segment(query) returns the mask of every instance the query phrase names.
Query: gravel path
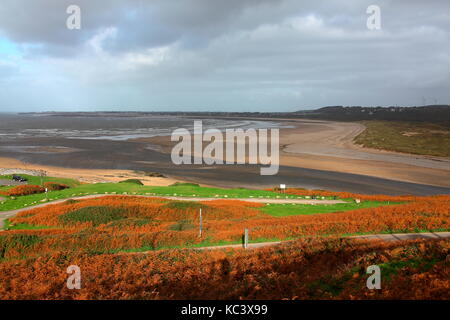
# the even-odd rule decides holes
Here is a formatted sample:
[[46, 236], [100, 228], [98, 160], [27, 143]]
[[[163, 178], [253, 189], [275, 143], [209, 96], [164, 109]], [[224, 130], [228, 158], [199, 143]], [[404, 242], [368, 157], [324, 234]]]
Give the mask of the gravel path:
[[[421, 239], [443, 239], [450, 238], [450, 232], [429, 232], [427, 233], [414, 233], [392, 234], [379, 234], [369, 235], [349, 236], [343, 238], [352, 239], [370, 240], [389, 241], [387, 242], [394, 241], [412, 240]], [[293, 241], [278, 241], [276, 242], [250, 243], [247, 248], [250, 249], [258, 249], [258, 248], [274, 246], [291, 242]], [[196, 248], [196, 250], [213, 250], [231, 248], [243, 248], [242, 243], [237, 245], [232, 245], [216, 246]]]
[[[238, 200], [261, 203], [271, 203], [322, 204], [329, 204], [346, 203], [341, 200], [317, 200], [295, 199], [272, 199], [248, 198], [244, 199], [222, 198], [200, 198], [180, 197], [172, 196], [168, 197], [154, 196], [130, 195], [116, 195], [119, 196], [128, 196], [152, 198], [163, 198], [172, 200], [193, 201], [233, 200]], [[439, 239], [450, 238], [450, 232], [429, 232], [427, 233], [414, 233], [392, 234], [361, 235], [344, 237], [350, 239], [374, 240], [387, 241], [396, 241], [422, 239]], [[14, 216], [19, 212], [64, 202], [69, 199], [63, 199], [41, 204], [31, 207], [8, 211], [0, 212], [0, 230], [3, 226], [4, 220]], [[265, 247], [278, 245], [291, 242], [292, 241], [279, 241], [273, 242], [252, 243], [248, 244], [248, 249], [255, 249]], [[236, 245], [230, 245], [218, 246], [195, 248], [195, 250], [215, 250], [229, 248], [243, 248], [243, 244], [238, 244]], [[115, 196], [110, 194], [103, 194], [99, 195], [91, 195], [69, 198], [72, 199], [89, 199], [110, 196]], [[0, 196], [0, 202], [2, 199]]]
[[21, 182], [5, 179], [0, 179], [0, 186], [14, 186], [25, 185], [28, 183], [26, 182]]

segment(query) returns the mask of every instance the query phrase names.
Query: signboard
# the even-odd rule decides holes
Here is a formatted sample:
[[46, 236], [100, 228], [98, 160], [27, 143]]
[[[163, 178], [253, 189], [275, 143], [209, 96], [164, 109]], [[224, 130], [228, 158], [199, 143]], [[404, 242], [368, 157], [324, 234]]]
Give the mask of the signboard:
[[286, 189], [286, 185], [284, 184], [280, 184], [280, 189]]

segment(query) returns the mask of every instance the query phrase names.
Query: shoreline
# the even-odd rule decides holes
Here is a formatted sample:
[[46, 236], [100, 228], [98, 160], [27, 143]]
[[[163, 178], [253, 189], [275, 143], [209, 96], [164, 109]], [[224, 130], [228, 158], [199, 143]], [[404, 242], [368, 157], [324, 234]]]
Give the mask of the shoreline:
[[174, 183], [183, 181], [169, 177], [164, 178], [156, 177], [149, 177], [141, 175], [131, 170], [99, 169], [68, 168], [35, 164], [25, 163], [19, 160], [11, 158], [0, 157], [0, 168], [13, 168], [29, 170], [45, 170], [48, 176], [64, 178], [69, 178], [77, 180], [83, 183], [98, 183], [117, 182], [129, 179], [140, 179], [145, 185], [158, 186], [167, 186]]
[[[280, 129], [280, 166], [293, 168], [300, 175], [295, 177], [300, 184], [309, 184], [303, 178], [301, 169], [321, 170], [325, 172], [357, 175], [438, 187], [450, 188], [450, 174], [450, 159], [426, 156], [421, 156], [364, 148], [353, 143], [353, 138], [365, 129], [359, 122], [340, 122], [320, 120], [309, 120], [275, 119], [283, 124], [294, 127]], [[155, 137], [132, 139], [119, 144], [132, 152], [146, 149], [149, 143], [159, 151], [153, 150], [148, 161], [135, 158], [127, 169], [125, 165], [118, 166], [111, 162], [107, 162], [88, 168], [71, 168], [69, 161], [56, 161], [57, 165], [43, 165], [32, 163], [33, 159], [27, 159], [26, 163], [12, 157], [0, 157], [0, 168], [42, 169], [47, 171], [49, 176], [74, 178], [83, 182], [116, 182], [130, 178], [140, 179], [146, 185], [164, 186], [177, 182], [190, 182], [199, 183], [204, 186], [231, 186], [240, 187], [253, 181], [240, 177], [249, 169], [236, 166], [232, 172], [239, 175], [224, 184], [226, 173], [218, 166], [198, 168], [203, 174], [193, 174], [192, 167], [176, 168], [170, 165], [170, 150], [175, 143], [170, 141], [170, 136], [155, 136]], [[144, 166], [146, 171], [162, 172], [167, 178], [146, 177], [138, 173], [145, 170], [138, 169], [132, 163]], [[82, 158], [78, 155], [85, 166], [97, 160]], [[274, 186], [282, 178], [273, 175]], [[74, 166], [77, 160], [67, 156]], [[261, 119], [257, 120], [275, 121], [273, 119]], [[118, 142], [108, 142], [113, 146]], [[111, 169], [103, 169], [110, 164]], [[94, 143], [91, 141], [83, 141], [83, 143]], [[36, 163], [44, 163], [41, 159]], [[113, 167], [126, 169], [112, 169]], [[259, 180], [255, 178], [253, 184]], [[124, 157], [123, 162], [128, 163]], [[105, 148], [104, 152], [110, 149]]]
[[[339, 122], [320, 120], [303, 120], [281, 119], [285, 125], [295, 126], [292, 128], [280, 128], [280, 166], [320, 170], [363, 175], [368, 176], [405, 182], [444, 187], [450, 187], [450, 178], [446, 180], [442, 178], [450, 175], [450, 159], [438, 157], [409, 154], [361, 147], [353, 143], [353, 139], [360, 133], [365, 130], [365, 126], [357, 122]], [[133, 142], [148, 143], [159, 146], [162, 153], [169, 154], [174, 144], [170, 140], [170, 136], [159, 136], [155, 137], [134, 139]]]
[[[327, 134], [318, 132], [313, 134], [312, 143], [308, 142], [310, 132], [306, 132], [307, 136], [298, 142], [299, 136], [302, 132], [298, 127], [294, 129], [284, 129], [287, 133], [281, 136], [282, 150], [280, 154], [280, 163], [284, 165], [321, 170], [328, 170], [345, 173], [352, 173], [387, 179], [445, 187], [450, 187], [450, 178], [446, 180], [442, 177], [450, 177], [450, 158], [410, 154], [367, 148], [358, 145], [353, 142], [353, 138], [365, 130], [365, 126], [356, 122], [349, 122], [343, 123], [330, 121], [323, 125], [331, 127]], [[342, 130], [342, 126], [348, 126], [347, 130]]]

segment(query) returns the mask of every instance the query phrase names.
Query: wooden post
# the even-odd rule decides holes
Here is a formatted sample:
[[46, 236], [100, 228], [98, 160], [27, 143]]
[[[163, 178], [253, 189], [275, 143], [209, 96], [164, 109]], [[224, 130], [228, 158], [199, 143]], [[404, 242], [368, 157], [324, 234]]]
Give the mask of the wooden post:
[[244, 249], [247, 249], [248, 248], [249, 232], [248, 228], [245, 228], [244, 231]]
[[199, 238], [203, 237], [202, 236], [202, 210], [200, 207], [199, 223]]

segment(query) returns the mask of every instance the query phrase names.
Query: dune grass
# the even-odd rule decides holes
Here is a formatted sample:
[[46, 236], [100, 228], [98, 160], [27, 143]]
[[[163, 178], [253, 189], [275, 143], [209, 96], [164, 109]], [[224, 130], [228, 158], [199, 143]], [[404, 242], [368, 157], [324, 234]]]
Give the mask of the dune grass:
[[355, 138], [354, 142], [368, 148], [379, 149], [413, 154], [450, 157], [450, 127], [442, 125], [429, 123], [390, 121], [364, 121], [363, 124], [368, 128]]

